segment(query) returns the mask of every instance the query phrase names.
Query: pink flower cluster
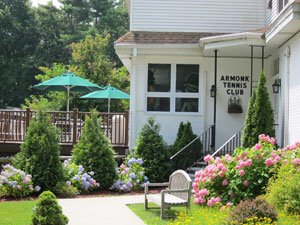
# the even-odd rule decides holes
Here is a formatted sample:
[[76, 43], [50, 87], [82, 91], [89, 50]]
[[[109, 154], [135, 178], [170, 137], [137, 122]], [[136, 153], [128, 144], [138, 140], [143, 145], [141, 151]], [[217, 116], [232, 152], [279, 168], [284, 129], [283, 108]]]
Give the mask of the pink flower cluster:
[[294, 158], [296, 159], [292, 160], [292, 162], [295, 166], [300, 165], [300, 159], [298, 158]]
[[300, 142], [297, 142], [291, 145], [286, 146], [285, 149], [286, 150], [290, 151], [291, 150], [295, 150], [299, 148], [300, 148]]
[[271, 155], [271, 157], [265, 160], [265, 164], [268, 166], [274, 166], [272, 165], [276, 164], [281, 161], [281, 157], [277, 154], [273, 152], [269, 155]]
[[269, 138], [271, 137], [264, 135], [266, 134], [260, 134], [259, 137], [259, 139], [263, 141], [268, 142], [272, 145], [275, 145], [276, 141], [275, 138]]

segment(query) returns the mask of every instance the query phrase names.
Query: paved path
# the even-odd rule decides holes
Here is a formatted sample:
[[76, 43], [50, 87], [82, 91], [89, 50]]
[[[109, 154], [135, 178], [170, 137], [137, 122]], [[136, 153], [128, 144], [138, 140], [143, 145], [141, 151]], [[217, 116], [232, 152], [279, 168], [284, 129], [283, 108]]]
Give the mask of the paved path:
[[64, 213], [69, 219], [69, 225], [145, 225], [145, 223], [128, 208], [125, 204], [140, 203], [144, 202], [144, 195], [130, 195], [132, 196], [110, 197], [81, 198], [73, 199], [57, 199], [62, 208]]

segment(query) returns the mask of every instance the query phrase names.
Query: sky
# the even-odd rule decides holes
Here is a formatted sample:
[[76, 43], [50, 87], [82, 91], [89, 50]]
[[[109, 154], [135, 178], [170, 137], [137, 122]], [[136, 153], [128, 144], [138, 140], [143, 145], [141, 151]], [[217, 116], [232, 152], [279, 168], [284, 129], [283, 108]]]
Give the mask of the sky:
[[39, 3], [40, 4], [47, 4], [48, 1], [52, 1], [55, 6], [58, 7], [61, 5], [58, 1], [59, 0], [31, 0], [32, 4], [32, 6], [37, 7]]

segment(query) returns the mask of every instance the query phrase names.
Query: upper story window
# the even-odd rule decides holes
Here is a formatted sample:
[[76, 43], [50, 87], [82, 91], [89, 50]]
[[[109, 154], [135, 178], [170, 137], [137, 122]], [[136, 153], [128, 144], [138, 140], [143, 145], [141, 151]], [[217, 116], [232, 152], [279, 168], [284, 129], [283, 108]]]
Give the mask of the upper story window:
[[281, 12], [284, 7], [288, 4], [289, 0], [278, 0], [278, 12]]
[[199, 92], [199, 65], [181, 64], [148, 64], [147, 87], [147, 104], [146, 111], [151, 112], [170, 112], [177, 113], [181, 112], [194, 113], [198, 113], [200, 104], [199, 103], [200, 99]]

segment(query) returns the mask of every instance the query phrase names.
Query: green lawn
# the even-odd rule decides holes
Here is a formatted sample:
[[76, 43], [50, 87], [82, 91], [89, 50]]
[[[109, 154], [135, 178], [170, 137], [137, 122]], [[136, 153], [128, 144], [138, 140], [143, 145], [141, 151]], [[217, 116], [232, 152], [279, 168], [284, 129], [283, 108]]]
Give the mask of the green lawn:
[[0, 224], [3, 225], [29, 225], [31, 221], [32, 209], [36, 205], [37, 201], [16, 201], [14, 202], [0, 202]]
[[[168, 216], [171, 216], [172, 218], [160, 220], [160, 209], [151, 209], [146, 211], [144, 208], [144, 204], [132, 204], [127, 206], [148, 225], [168, 225], [166, 224], [175, 225], [186, 225], [184, 224], [193, 225], [219, 225], [223, 224], [229, 216], [229, 211], [222, 211], [216, 208], [204, 207], [195, 204], [191, 204], [191, 211], [188, 216], [184, 215], [185, 211], [185, 208], [179, 207], [175, 207], [171, 209]], [[274, 224], [283, 225], [300, 225], [300, 221], [299, 220], [300, 216], [296, 217], [291, 216], [287, 216], [283, 213], [279, 213], [279, 218], [278, 223]], [[150, 206], [155, 206], [155, 205], [150, 203]], [[178, 215], [175, 217], [173, 216]]]

